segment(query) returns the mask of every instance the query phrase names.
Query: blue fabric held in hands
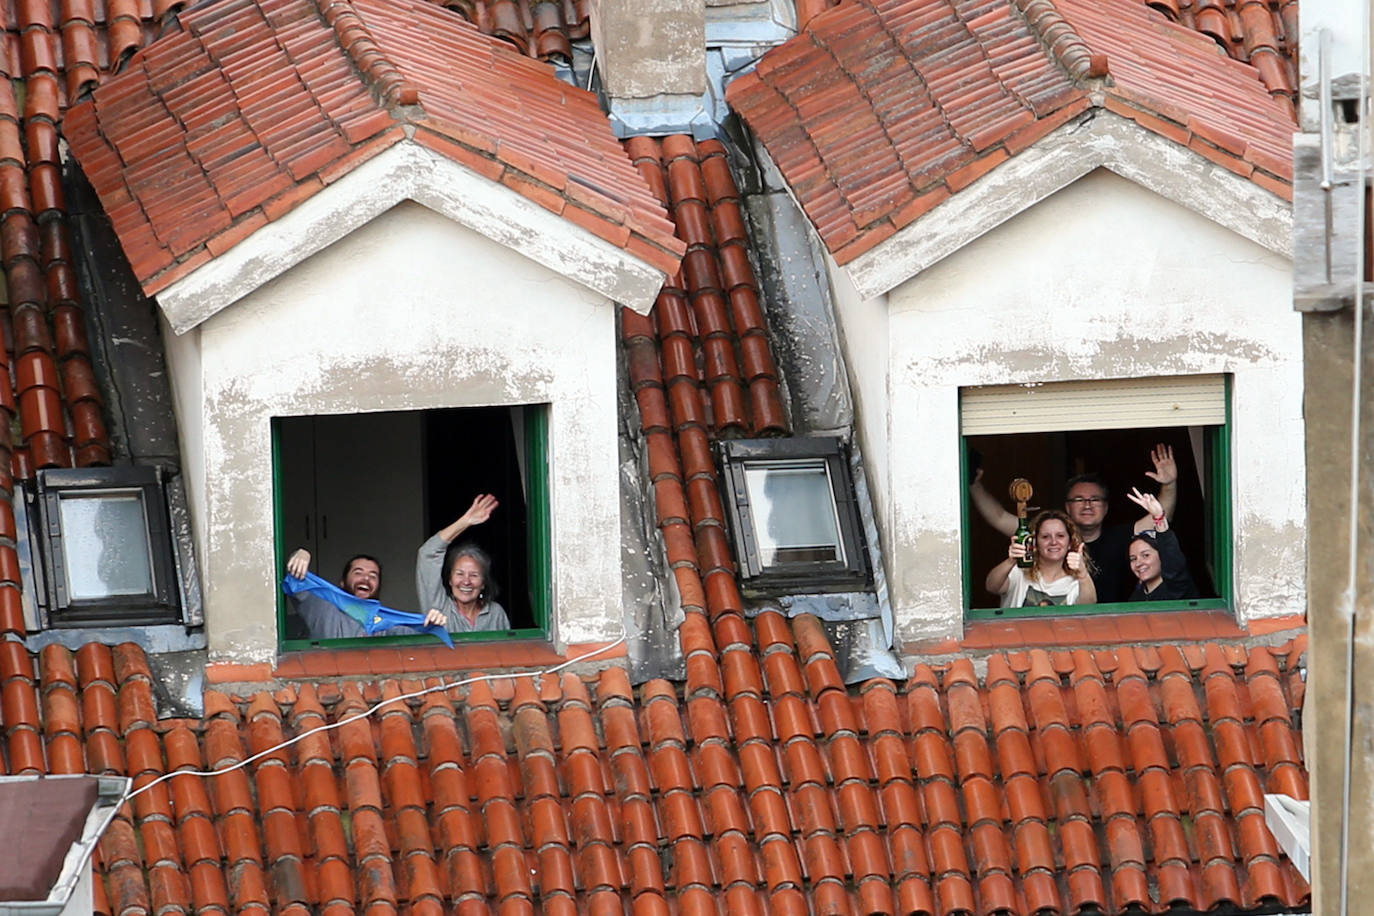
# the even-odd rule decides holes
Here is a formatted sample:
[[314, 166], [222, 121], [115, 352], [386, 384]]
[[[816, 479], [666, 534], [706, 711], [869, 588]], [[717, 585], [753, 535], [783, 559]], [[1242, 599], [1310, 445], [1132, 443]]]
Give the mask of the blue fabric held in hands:
[[438, 625], [424, 625], [425, 614], [393, 609], [382, 605], [375, 599], [363, 599], [349, 593], [314, 574], [307, 572], [303, 580], [288, 576], [283, 579], [282, 590], [288, 595], [309, 592], [327, 601], [364, 627], [369, 635], [394, 626], [404, 625], [442, 640], [449, 648], [453, 648], [453, 642], [448, 630]]

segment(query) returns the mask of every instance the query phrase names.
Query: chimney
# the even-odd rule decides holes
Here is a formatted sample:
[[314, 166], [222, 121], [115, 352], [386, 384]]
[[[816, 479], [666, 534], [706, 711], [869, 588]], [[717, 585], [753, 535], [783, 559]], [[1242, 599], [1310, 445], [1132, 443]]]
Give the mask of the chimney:
[[591, 31], [602, 88], [608, 102], [612, 122], [619, 134], [689, 132], [689, 124], [700, 109], [707, 84], [705, 31], [706, 21], [706, 0], [592, 0], [590, 12]]

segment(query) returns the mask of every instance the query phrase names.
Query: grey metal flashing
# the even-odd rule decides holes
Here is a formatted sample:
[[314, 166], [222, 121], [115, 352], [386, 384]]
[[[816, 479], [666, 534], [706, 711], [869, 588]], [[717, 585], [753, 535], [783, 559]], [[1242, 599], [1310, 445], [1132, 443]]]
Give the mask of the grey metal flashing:
[[42, 900], [0, 902], [0, 916], [60, 916], [89, 869], [90, 859], [101, 837], [117, 813], [132, 782], [129, 777], [80, 775], [60, 775], [56, 776], [0, 776], [0, 780], [9, 783], [32, 782], [39, 780], [70, 780], [79, 781], [96, 780], [96, 802], [88, 814], [80, 838], [69, 849], [64, 859], [59, 877], [46, 898]]
[[607, 99], [609, 121], [616, 136], [622, 139], [633, 136], [661, 136], [675, 134], [691, 134], [699, 140], [716, 135], [710, 108], [713, 104], [710, 91], [703, 95], [664, 94], [642, 99]]
[[155, 466], [164, 470], [174, 557], [184, 625], [201, 626], [205, 620], [184, 481], [180, 471], [179, 435], [156, 305], [143, 294], [109, 220], [79, 165], [69, 159], [64, 165], [63, 183], [69, 204], [78, 279], [86, 305], [85, 314], [95, 370], [105, 402], [115, 460], [141, 466]]
[[796, 35], [794, 6], [785, 0], [767, 0], [763, 2], [711, 6], [707, 9], [705, 45], [706, 89], [699, 95], [660, 95], [643, 99], [609, 98], [602, 92], [602, 102], [617, 137], [656, 136], [685, 133], [699, 140], [722, 136], [722, 127], [732, 116], [725, 99], [725, 89], [735, 77], [751, 70], [764, 52]]
[[829, 622], [827, 626], [848, 684], [875, 676], [902, 677], [903, 667], [891, 650], [895, 631], [877, 521], [867, 481], [860, 443], [854, 434], [854, 405], [823, 253], [811, 226], [767, 157], [748, 155], [757, 150], [738, 121], [731, 121], [727, 145], [755, 242], [751, 245], [783, 391], [797, 435], [836, 435], [846, 440], [855, 499], [872, 576], [872, 591], [819, 596], [797, 595], [778, 599], [779, 609], [788, 614], [813, 613]]
[[134, 642], [150, 654], [204, 649], [206, 645], [205, 633], [200, 629], [189, 629], [180, 623], [149, 626], [108, 627], [90, 628], [56, 628], [28, 634], [25, 642], [32, 653], [52, 644], [63, 645], [74, 651], [87, 643], [96, 642], [109, 645], [125, 642]]
[[667, 563], [657, 518], [637, 403], [630, 389], [624, 348], [617, 347], [617, 361], [620, 470], [619, 474], [621, 510], [622, 613], [627, 642], [629, 679], [636, 685], [655, 678], [685, 679], [685, 662], [676, 633], [684, 618], [674, 578]]
[[106, 402], [105, 411], [116, 456], [136, 464], [157, 464], [174, 473], [179, 467], [179, 444], [169, 380], [155, 305], [143, 295], [108, 219], [83, 173], [73, 160], [66, 161], [62, 180], [69, 202], [74, 250], [79, 253], [75, 264], [83, 298], [93, 364]]
[[772, 246], [755, 246], [760, 283], [767, 292], [766, 299], [772, 306], [768, 315], [776, 356], [788, 381], [787, 394], [794, 426], [812, 433], [841, 433], [851, 430], [855, 416], [829, 293], [823, 258], [815, 246], [809, 224], [788, 195], [780, 191], [746, 194], [745, 205], [758, 237], [775, 240]]

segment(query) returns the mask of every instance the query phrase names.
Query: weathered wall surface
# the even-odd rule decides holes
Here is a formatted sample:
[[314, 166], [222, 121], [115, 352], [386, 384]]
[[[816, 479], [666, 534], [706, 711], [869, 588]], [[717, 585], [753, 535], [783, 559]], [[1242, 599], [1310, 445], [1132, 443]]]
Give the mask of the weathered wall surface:
[[592, 37], [606, 94], [618, 99], [634, 99], [676, 94], [698, 95], [705, 90], [705, 5], [699, 0], [591, 0], [590, 11]]
[[[1359, 902], [1374, 896], [1374, 774], [1374, 697], [1365, 686], [1374, 680], [1374, 486], [1374, 401], [1367, 382], [1374, 374], [1374, 325], [1367, 313], [1363, 325], [1361, 419], [1358, 459], [1361, 478], [1357, 508], [1354, 593], [1350, 593], [1351, 458], [1354, 324], [1352, 309], [1307, 314], [1302, 317], [1306, 352], [1306, 401], [1309, 510], [1309, 629], [1311, 638], [1303, 722], [1306, 762], [1312, 781], [1312, 857], [1313, 914], [1337, 914], [1346, 893], [1349, 913], [1363, 912]], [[1348, 885], [1343, 888], [1340, 866], [1344, 822], [1350, 816], [1348, 843]], [[1351, 779], [1349, 807], [1344, 800], [1344, 773], [1348, 765]], [[1351, 748], [1344, 745], [1347, 716], [1351, 727]], [[1347, 708], [1348, 679], [1353, 677], [1352, 704]], [[1352, 647], [1351, 611], [1357, 614]]]
[[1116, 175], [1099, 169], [1047, 198], [877, 299], [863, 300], [839, 277], [835, 289], [859, 405], [860, 425], [880, 514], [900, 643], [959, 635], [963, 623], [958, 397], [960, 388], [974, 385], [1221, 373], [1233, 373], [1233, 479], [1237, 612], [1239, 619], [1303, 612], [1305, 531], [1301, 327], [1291, 310], [1288, 260]]
[[622, 632], [617, 468], [614, 311], [610, 301], [417, 204], [404, 203], [299, 264], [169, 345], [204, 577], [208, 639], [212, 658], [271, 660], [276, 648], [275, 597], [279, 571], [274, 568], [270, 418], [279, 416], [549, 402], [554, 574], [554, 638], [561, 644], [613, 639]]

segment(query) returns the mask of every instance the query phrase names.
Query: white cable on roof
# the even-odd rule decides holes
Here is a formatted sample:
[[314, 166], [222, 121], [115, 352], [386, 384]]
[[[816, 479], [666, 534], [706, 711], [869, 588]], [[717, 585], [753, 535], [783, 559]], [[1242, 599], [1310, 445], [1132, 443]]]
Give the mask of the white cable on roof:
[[627, 637], [623, 635], [614, 641], [602, 647], [542, 670], [501, 674], [480, 675], [453, 682], [448, 682], [409, 693], [381, 700], [365, 711], [340, 720], [310, 729], [271, 748], [259, 752], [224, 768], [212, 770], [178, 770], [164, 774], [132, 792], [128, 792], [119, 800], [118, 807], [166, 780], [179, 776], [219, 776], [245, 767], [307, 737], [367, 718], [388, 704], [415, 698], [430, 693], [462, 686], [481, 681], [490, 681], [503, 678], [542, 677], [556, 672], [582, 661], [606, 652], [626, 642]]

